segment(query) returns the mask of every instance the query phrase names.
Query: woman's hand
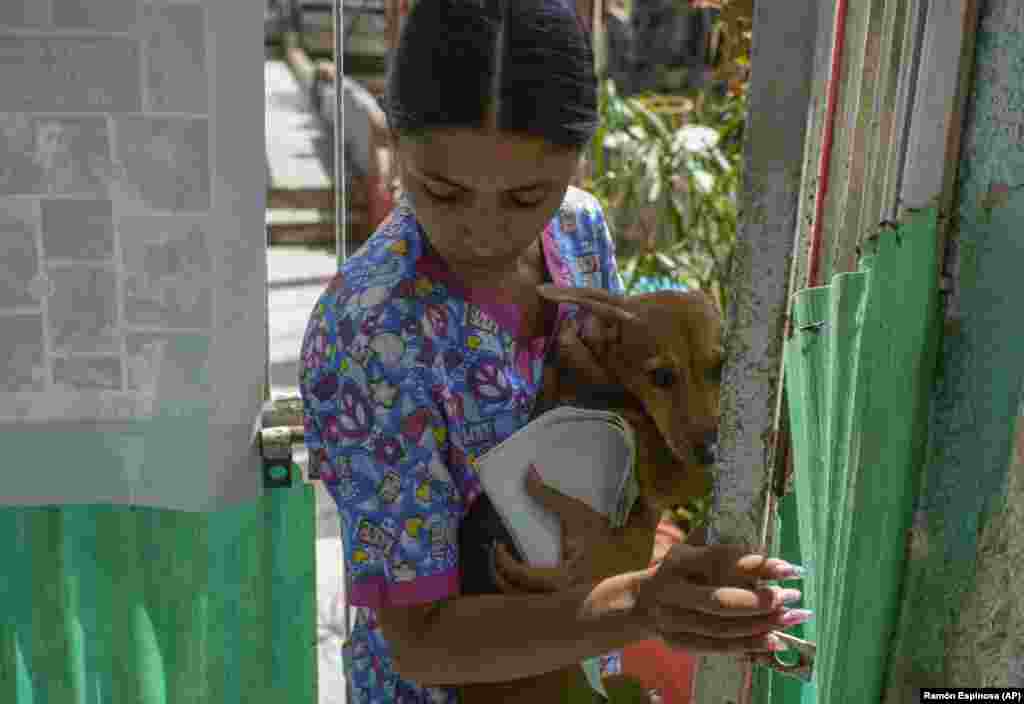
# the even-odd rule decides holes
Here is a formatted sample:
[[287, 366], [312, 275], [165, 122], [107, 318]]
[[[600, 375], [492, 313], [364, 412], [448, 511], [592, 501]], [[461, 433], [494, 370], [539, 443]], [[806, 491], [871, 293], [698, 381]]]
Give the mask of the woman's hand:
[[612, 528], [607, 518], [583, 502], [563, 494], [545, 485], [536, 470], [531, 470], [526, 483], [527, 493], [559, 518], [562, 531], [562, 555], [560, 564], [555, 567], [532, 567], [515, 560], [500, 543], [495, 552], [496, 581], [505, 593], [531, 593], [556, 591], [624, 572], [647, 568], [652, 558], [654, 531], [659, 519], [650, 505], [641, 499], [630, 514], [627, 525], [620, 529]]
[[502, 543], [495, 545], [495, 580], [504, 593], [546, 593], [569, 588], [578, 585], [586, 579], [584, 538], [592, 535], [598, 537], [601, 526], [607, 526], [607, 520], [583, 502], [558, 494], [565, 501], [553, 503], [542, 489], [538, 490], [536, 469], [531, 468], [526, 484], [527, 493], [561, 518], [562, 530], [561, 561], [557, 567], [535, 567], [516, 560]]
[[558, 366], [573, 375], [573, 384], [580, 387], [609, 385], [615, 380], [604, 365], [608, 358], [608, 348], [616, 332], [594, 316], [588, 315], [582, 320], [564, 324], [557, 337], [557, 352]]
[[[494, 555], [495, 581], [503, 593], [548, 593], [570, 588], [583, 582], [585, 576], [582, 563], [584, 552], [581, 537], [575, 533], [571, 536], [564, 528], [563, 524], [560, 564], [554, 567], [536, 567], [517, 560], [510, 553], [505, 545], [501, 543], [495, 544]], [[531, 494], [537, 490], [532, 486], [533, 482], [527, 481], [527, 492]], [[599, 518], [603, 518], [583, 503], [584, 508], [594, 514]]]
[[660, 563], [646, 572], [637, 589], [634, 612], [652, 635], [662, 638], [668, 645], [694, 652], [751, 653], [781, 649], [778, 641], [769, 635], [770, 631], [784, 629], [805, 621], [810, 614], [801, 610], [789, 610], [785, 605], [802, 597], [798, 590], [763, 585], [764, 580], [794, 579], [795, 569], [783, 560], [763, 556], [736, 545], [719, 545], [697, 547], [677, 542], [668, 552]]
[[583, 582], [584, 576], [580, 568], [580, 555], [578, 551], [566, 553], [563, 543], [563, 558], [557, 567], [534, 567], [516, 560], [502, 543], [497, 543], [494, 553], [495, 581], [504, 594], [548, 593], [570, 588]]

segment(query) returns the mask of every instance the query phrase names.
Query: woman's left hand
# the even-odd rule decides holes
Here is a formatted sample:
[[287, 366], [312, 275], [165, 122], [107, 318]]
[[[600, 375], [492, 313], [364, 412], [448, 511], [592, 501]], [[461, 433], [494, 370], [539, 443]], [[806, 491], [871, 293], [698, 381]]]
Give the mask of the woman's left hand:
[[526, 482], [527, 493], [546, 509], [560, 518], [563, 556], [557, 567], [535, 567], [519, 562], [506, 550], [499, 548], [495, 551], [495, 578], [500, 588], [507, 593], [531, 593], [556, 591], [624, 572], [646, 568], [651, 560], [654, 532], [659, 519], [647, 501], [639, 500], [622, 528], [612, 528], [607, 517], [593, 509], [584, 502], [568, 496], [545, 484], [539, 475], [531, 472]]
[[563, 590], [583, 583], [592, 571], [584, 560], [587, 554], [587, 546], [584, 541], [599, 532], [598, 526], [607, 526], [607, 519], [582, 502], [560, 494], [553, 500], [550, 494], [557, 493], [542, 484], [532, 469], [526, 484], [527, 493], [551, 510], [556, 501], [569, 505], [575, 512], [569, 521], [561, 514], [562, 533], [561, 556], [560, 563], [553, 567], [536, 567], [517, 560], [502, 543], [497, 543], [494, 552], [494, 580], [503, 593], [548, 593]]
[[504, 594], [548, 593], [563, 590], [584, 582], [584, 576], [581, 563], [582, 552], [577, 545], [567, 545], [562, 560], [556, 567], [534, 567], [515, 559], [502, 543], [497, 543], [494, 552], [495, 581]]

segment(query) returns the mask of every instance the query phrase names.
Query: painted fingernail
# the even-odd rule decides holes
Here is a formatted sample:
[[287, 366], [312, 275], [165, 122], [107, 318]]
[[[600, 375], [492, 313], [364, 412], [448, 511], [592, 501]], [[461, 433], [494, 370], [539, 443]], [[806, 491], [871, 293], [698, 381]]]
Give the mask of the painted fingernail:
[[772, 652], [780, 652], [788, 650], [789, 646], [785, 642], [773, 635], [769, 634], [766, 638], [767, 649]]
[[779, 566], [776, 570], [777, 578], [780, 579], [802, 579], [807, 575], [807, 570], [801, 566], [786, 562]]
[[802, 597], [802, 593], [800, 590], [792, 589], [783, 589], [780, 594], [780, 598], [783, 604], [790, 604], [799, 601]]
[[806, 609], [794, 609], [785, 612], [779, 620], [780, 624], [785, 627], [789, 627], [799, 625], [805, 623], [813, 618], [813, 611]]

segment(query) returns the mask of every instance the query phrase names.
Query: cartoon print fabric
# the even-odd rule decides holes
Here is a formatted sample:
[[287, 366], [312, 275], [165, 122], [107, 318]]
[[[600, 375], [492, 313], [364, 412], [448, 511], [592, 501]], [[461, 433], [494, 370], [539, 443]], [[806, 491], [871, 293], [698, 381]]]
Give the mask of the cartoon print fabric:
[[[405, 198], [372, 237], [342, 265], [311, 312], [302, 347], [299, 383], [304, 406], [305, 444], [340, 512], [350, 602], [358, 608], [346, 651], [350, 704], [456, 703], [457, 689], [420, 687], [397, 676], [373, 610], [386, 605], [413, 605], [460, 593], [458, 526], [481, 491], [474, 467], [474, 459], [526, 424], [540, 388], [543, 360], [552, 337], [520, 338], [518, 306], [497, 303], [484, 292], [462, 288], [430, 245]], [[621, 293], [613, 246], [599, 203], [586, 192], [570, 187], [562, 207], [542, 233], [543, 252], [555, 285], [597, 286]], [[620, 652], [600, 658], [602, 671], [619, 673]], [[577, 306], [559, 305], [558, 325], [577, 316]]]

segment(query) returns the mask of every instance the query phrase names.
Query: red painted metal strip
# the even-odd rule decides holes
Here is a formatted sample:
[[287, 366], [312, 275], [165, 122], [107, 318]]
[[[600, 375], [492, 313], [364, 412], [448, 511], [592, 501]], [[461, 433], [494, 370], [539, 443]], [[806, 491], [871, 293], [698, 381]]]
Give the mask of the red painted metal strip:
[[816, 196], [815, 217], [813, 225], [809, 259], [807, 286], [812, 287], [817, 285], [821, 253], [824, 205], [829, 186], [829, 173], [834, 135], [834, 129], [842, 56], [844, 45], [847, 9], [847, 0], [838, 0], [835, 18], [832, 58], [829, 80], [824, 142], [819, 164], [818, 179], [819, 188]]

